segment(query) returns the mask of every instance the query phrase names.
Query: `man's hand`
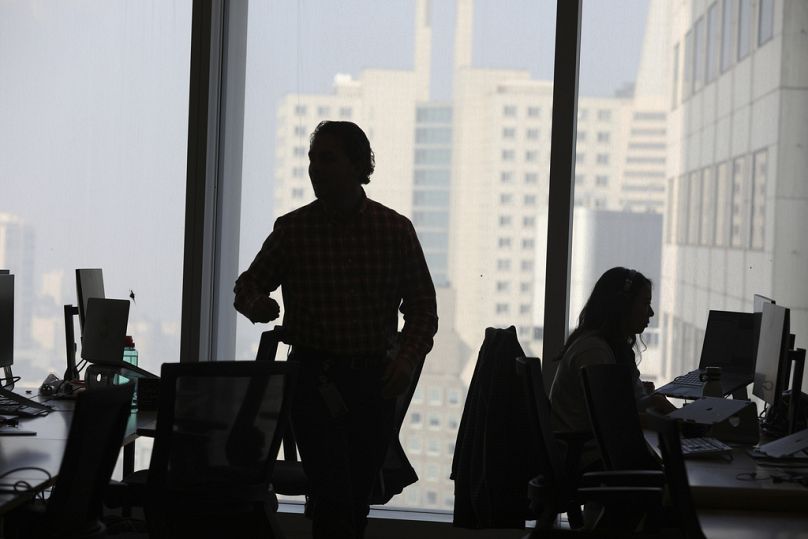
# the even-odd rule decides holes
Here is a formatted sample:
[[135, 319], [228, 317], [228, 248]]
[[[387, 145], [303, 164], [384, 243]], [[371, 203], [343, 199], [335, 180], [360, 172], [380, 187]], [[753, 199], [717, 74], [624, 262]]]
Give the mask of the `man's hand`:
[[280, 310], [278, 303], [268, 296], [261, 295], [248, 298], [243, 294], [236, 294], [234, 304], [235, 309], [242, 313], [253, 323], [266, 323], [279, 318]]
[[398, 354], [387, 366], [382, 378], [383, 385], [382, 392], [382, 396], [386, 399], [395, 398], [404, 393], [409, 386], [413, 372], [413, 368], [406, 360]]

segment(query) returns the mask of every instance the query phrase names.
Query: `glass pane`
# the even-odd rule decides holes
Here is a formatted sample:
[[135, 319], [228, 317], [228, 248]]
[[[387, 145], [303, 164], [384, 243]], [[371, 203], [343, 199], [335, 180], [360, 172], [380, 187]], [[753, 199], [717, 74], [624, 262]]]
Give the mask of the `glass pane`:
[[[66, 366], [64, 304], [76, 304], [75, 268], [102, 268], [106, 297], [131, 299], [128, 328], [138, 350], [140, 366], [158, 374], [162, 362], [179, 361], [187, 144], [191, 17], [192, 0], [130, 2], [99, 0], [78, 3], [9, 1], [0, 3], [0, 119], [0, 175], [3, 193], [0, 210], [0, 250], [0, 265], [16, 273], [16, 328], [14, 373], [21, 376], [21, 386], [38, 387], [50, 371], [62, 378]], [[10, 253], [8, 247], [13, 240], [20, 248]]]
[[[665, 112], [657, 127], [665, 130], [663, 151], [635, 144], [637, 117], [630, 113], [614, 113], [618, 123], [610, 141], [615, 149], [612, 158], [621, 167], [610, 175], [609, 186], [617, 191], [605, 211], [588, 202], [597, 187], [589, 182], [575, 183], [573, 283], [570, 317], [576, 317], [596, 278], [609, 266], [631, 266], [647, 274], [655, 282], [653, 306], [661, 326], [645, 330], [647, 347], [638, 366], [644, 377], [660, 384], [697, 366], [709, 309], [751, 312], [754, 293], [768, 295], [791, 309], [791, 332], [797, 336], [797, 346], [804, 346], [808, 327], [808, 283], [794, 257], [808, 250], [808, 237], [803, 233], [808, 217], [801, 202], [806, 195], [804, 156], [793, 148], [808, 146], [803, 126], [808, 102], [802, 90], [793, 96], [794, 87], [804, 87], [799, 75], [776, 67], [801, 53], [802, 41], [789, 32], [799, 33], [808, 23], [808, 14], [791, 3], [771, 2], [775, 9], [765, 16], [777, 49], [757, 46], [758, 8], [770, 10], [769, 3], [733, 0], [668, 2], [663, 0], [642, 1], [643, 10], [636, 10], [637, 2], [613, 0], [608, 8], [623, 13], [638, 11], [633, 19], [608, 24], [591, 14], [604, 9], [598, 0], [585, 0], [583, 17], [581, 91], [578, 108], [590, 108], [584, 81], [597, 74], [597, 60], [617, 54], [634, 69], [632, 92], [613, 92], [608, 98], [616, 110]], [[692, 85], [691, 54], [699, 50], [700, 27], [706, 26], [706, 74], [702, 86]], [[664, 162], [645, 162], [642, 174], [635, 174], [637, 158], [664, 155]], [[713, 44], [720, 44], [721, 71], [716, 74], [711, 68]], [[662, 206], [640, 208], [633, 196], [646, 203], [655, 198], [659, 188]], [[591, 162], [577, 163], [575, 173], [592, 176]], [[631, 50], [624, 42], [625, 34], [641, 32]], [[671, 98], [678, 85], [684, 97], [671, 109]], [[577, 153], [591, 153], [579, 138]], [[578, 130], [592, 131], [586, 123], [579, 120]], [[739, 51], [745, 51], [746, 60], [737, 61]]]
[[[274, 224], [274, 219], [315, 199], [306, 172], [309, 135], [321, 119], [338, 119], [337, 111], [346, 110], [368, 135], [376, 157], [376, 170], [365, 190], [369, 196], [413, 220], [437, 289], [440, 330], [419, 382], [425, 397], [414, 400], [400, 438], [421, 479], [389, 504], [452, 510], [454, 485], [445, 472], [449, 468], [467, 388], [486, 327], [516, 325], [524, 351], [537, 356], [542, 348], [547, 201], [549, 168], [555, 3], [520, 0], [505, 2], [461, 0], [454, 2], [352, 0], [343, 2], [274, 0], [249, 3], [240, 267], [246, 269]], [[239, 316], [236, 357], [253, 359], [262, 327]]]

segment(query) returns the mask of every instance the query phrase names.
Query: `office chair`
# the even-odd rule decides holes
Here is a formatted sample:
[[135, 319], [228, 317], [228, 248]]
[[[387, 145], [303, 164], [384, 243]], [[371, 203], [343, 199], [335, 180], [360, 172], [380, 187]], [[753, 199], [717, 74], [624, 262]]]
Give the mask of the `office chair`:
[[66, 445], [58, 476], [49, 499], [43, 504], [31, 504], [23, 511], [8, 518], [9, 537], [31, 537], [55, 539], [96, 539], [106, 537], [106, 528], [100, 520], [103, 494], [112, 474], [121, 448], [130, 411], [133, 392], [133, 384], [89, 389], [78, 394]]
[[278, 502], [270, 489], [270, 478], [287, 422], [288, 410], [296, 383], [297, 365], [271, 362], [224, 362], [165, 363], [162, 368], [155, 439], [149, 469], [136, 472], [119, 484], [113, 484], [110, 497], [143, 507], [150, 537], [282, 537], [274, 517]]
[[[397, 398], [394, 415], [394, 437], [388, 449], [382, 469], [374, 485], [370, 501], [371, 505], [383, 505], [409, 485], [417, 481], [418, 477], [398, 439], [398, 435], [417, 385], [423, 365], [423, 360], [413, 374], [408, 390]], [[283, 434], [283, 460], [276, 460], [272, 476], [272, 488], [275, 493], [288, 496], [307, 496], [306, 515], [309, 516], [313, 506], [309, 503], [310, 485], [298, 457], [293, 429], [288, 427]], [[260, 339], [255, 362], [271, 362], [275, 360], [279, 343], [283, 342], [284, 334], [282, 326], [275, 326], [273, 329], [263, 332]]]
[[[630, 368], [626, 365], [603, 364], [586, 366], [580, 370], [589, 417], [601, 454], [606, 470], [661, 470], [661, 464], [646, 442], [643, 433], [637, 408]], [[662, 484], [662, 473], [647, 475], [650, 477], [656, 475]]]
[[[631, 470], [584, 473], [579, 479], [569, 472], [569, 466], [565, 461], [566, 445], [553, 434], [550, 421], [550, 403], [544, 388], [539, 358], [518, 357], [516, 361], [516, 369], [522, 381], [525, 397], [530, 404], [530, 420], [540, 463], [540, 475], [528, 481], [528, 494], [536, 521], [534, 530], [529, 537], [553, 536], [552, 532], [558, 514], [567, 512], [570, 528], [580, 530], [580, 537], [597, 536], [624, 535], [632, 533], [636, 527], [635, 523], [621, 520], [622, 508], [640, 503], [661, 505], [662, 489], [658, 486], [648, 484], [643, 471], [637, 472]], [[599, 517], [585, 528], [581, 508], [585, 502], [598, 502], [603, 508]]]

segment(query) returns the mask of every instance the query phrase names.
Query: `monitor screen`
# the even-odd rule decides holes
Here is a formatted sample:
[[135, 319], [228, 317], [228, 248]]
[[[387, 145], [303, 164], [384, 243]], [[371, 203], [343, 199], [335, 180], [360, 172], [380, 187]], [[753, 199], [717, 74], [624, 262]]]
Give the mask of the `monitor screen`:
[[0, 367], [10, 367], [13, 363], [13, 353], [14, 347], [13, 343], [14, 331], [14, 275], [7, 273], [2, 273], [0, 276]]
[[762, 307], [755, 373], [754, 378], [753, 393], [771, 406], [786, 387], [782, 386], [783, 370], [781, 366], [787, 349], [788, 321], [788, 308], [770, 303], [764, 303]]
[[77, 298], [81, 333], [83, 336], [86, 317], [87, 307], [89, 298], [105, 298], [102, 268], [96, 268], [94, 269], [76, 269], [76, 276]]
[[81, 358], [91, 363], [118, 365], [122, 362], [129, 310], [129, 300], [90, 298], [88, 302], [87, 317], [84, 336], [82, 340]]
[[709, 310], [708, 317], [699, 365], [701, 369], [711, 366], [719, 366], [729, 372], [738, 372], [751, 376], [754, 369], [753, 332], [754, 322], [752, 313], [728, 311]]

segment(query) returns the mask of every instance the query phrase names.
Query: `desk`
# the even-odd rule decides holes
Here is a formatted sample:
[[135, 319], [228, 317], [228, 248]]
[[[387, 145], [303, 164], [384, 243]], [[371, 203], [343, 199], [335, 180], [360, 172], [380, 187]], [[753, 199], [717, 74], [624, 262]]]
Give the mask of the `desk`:
[[[50, 401], [55, 409], [45, 416], [33, 418], [20, 418], [20, 427], [37, 432], [36, 436], [3, 436], [0, 440], [0, 474], [23, 467], [35, 467], [45, 469], [51, 476], [50, 480], [44, 472], [36, 470], [19, 470], [3, 478], [0, 483], [8, 484], [22, 479], [31, 485], [32, 490], [28, 492], [8, 493], [0, 493], [0, 516], [20, 505], [26, 503], [36, 494], [50, 487], [58, 474], [65, 448], [72, 417], [73, 401]], [[134, 463], [134, 441], [138, 436], [138, 429], [153, 429], [156, 419], [156, 412], [140, 412], [130, 414], [124, 438], [124, 474], [131, 473]]]

